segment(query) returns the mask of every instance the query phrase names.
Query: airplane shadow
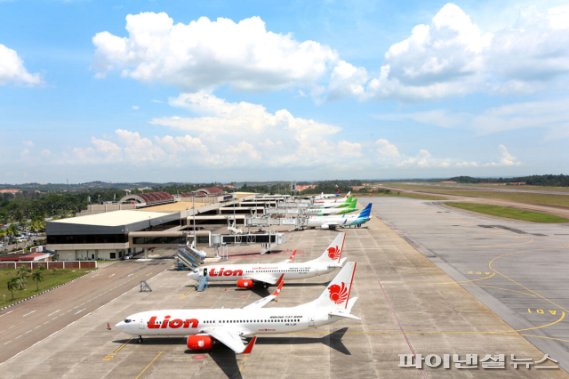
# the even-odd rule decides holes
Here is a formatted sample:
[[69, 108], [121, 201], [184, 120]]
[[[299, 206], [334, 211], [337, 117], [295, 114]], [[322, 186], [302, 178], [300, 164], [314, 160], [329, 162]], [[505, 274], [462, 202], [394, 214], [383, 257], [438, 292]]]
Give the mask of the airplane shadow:
[[[349, 328], [344, 327], [323, 337], [260, 337], [256, 343], [257, 345], [272, 344], [280, 345], [291, 344], [323, 344], [345, 355], [351, 355], [351, 353], [343, 343], [342, 339]], [[214, 346], [208, 353], [211, 358], [229, 379], [242, 379], [242, 375], [239, 368], [237, 355], [228, 347], [218, 342]], [[186, 343], [186, 337], [151, 337], [143, 339], [143, 344], [150, 345], [161, 345], [182, 344]], [[123, 339], [112, 341], [115, 343], [136, 345], [141, 343], [135, 338], [130, 339]], [[192, 355], [205, 353], [198, 351], [185, 350], [185, 354]]]
[[257, 345], [270, 344], [323, 344], [345, 355], [351, 355], [351, 353], [343, 343], [342, 338], [349, 328], [348, 327], [344, 327], [323, 337], [260, 337], [256, 343]]

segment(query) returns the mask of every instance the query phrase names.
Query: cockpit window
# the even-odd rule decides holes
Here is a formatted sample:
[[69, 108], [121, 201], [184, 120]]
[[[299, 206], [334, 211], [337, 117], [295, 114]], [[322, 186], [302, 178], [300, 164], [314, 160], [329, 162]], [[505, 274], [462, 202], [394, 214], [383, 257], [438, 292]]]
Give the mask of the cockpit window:
[[125, 323], [129, 323], [133, 320], [129, 319], [125, 319], [124, 321]]

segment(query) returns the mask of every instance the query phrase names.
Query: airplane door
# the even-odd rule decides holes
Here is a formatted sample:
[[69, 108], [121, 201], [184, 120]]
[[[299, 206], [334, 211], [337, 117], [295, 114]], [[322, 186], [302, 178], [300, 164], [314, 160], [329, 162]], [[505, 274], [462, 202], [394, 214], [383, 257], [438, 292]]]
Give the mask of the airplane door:
[[309, 326], [314, 327], [316, 327], [315, 318], [314, 313], [311, 313], [309, 317]]
[[145, 329], [145, 323], [144, 319], [140, 319], [139, 325], [139, 329]]

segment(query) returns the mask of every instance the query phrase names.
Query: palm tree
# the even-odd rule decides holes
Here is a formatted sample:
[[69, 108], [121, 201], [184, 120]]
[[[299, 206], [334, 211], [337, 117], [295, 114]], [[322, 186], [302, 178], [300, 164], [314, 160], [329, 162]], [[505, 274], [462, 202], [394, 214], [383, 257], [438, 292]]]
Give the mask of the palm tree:
[[33, 272], [31, 276], [32, 280], [34, 280], [36, 284], [36, 291], [39, 291], [39, 282], [43, 280], [42, 270], [37, 270]]
[[11, 300], [14, 300], [14, 292], [17, 290], [21, 290], [23, 287], [23, 283], [21, 278], [17, 277], [13, 277], [8, 280], [7, 285], [8, 290], [11, 292]]
[[21, 280], [25, 280], [29, 274], [29, 272], [26, 266], [22, 265], [20, 265], [17, 267], [16, 274], [17, 277], [23, 279]]

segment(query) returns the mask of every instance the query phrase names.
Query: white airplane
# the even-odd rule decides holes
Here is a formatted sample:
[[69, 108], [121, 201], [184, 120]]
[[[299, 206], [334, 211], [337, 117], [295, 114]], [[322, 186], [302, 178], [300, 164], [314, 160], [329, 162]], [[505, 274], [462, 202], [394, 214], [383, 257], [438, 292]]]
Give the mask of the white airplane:
[[[293, 307], [271, 308], [262, 308], [278, 296], [284, 282], [283, 280], [273, 294], [258, 300], [242, 308], [154, 310], [133, 314], [116, 324], [116, 328], [126, 333], [137, 336], [142, 343], [142, 336], [187, 336], [187, 347], [191, 350], [203, 351], [211, 349], [215, 341], [220, 342], [239, 354], [251, 353], [258, 334], [269, 334], [293, 332], [329, 324], [344, 318], [359, 320], [351, 311], [358, 298], [350, 298], [356, 266], [356, 262], [348, 262], [317, 299], [307, 303]], [[247, 337], [253, 337], [247, 344], [243, 340]]]
[[326, 198], [322, 199], [318, 199], [318, 198], [314, 200], [315, 205], [330, 205], [342, 203], [348, 200], [348, 199], [351, 195], [351, 191], [350, 191], [342, 198], [337, 197], [335, 198], [330, 199]]
[[349, 215], [317, 216], [308, 217], [306, 226], [325, 229], [332, 229], [350, 227], [359, 227], [370, 220], [372, 204], [370, 202], [358, 215]]
[[203, 266], [188, 274], [189, 277], [197, 281], [202, 277], [206, 276], [209, 282], [232, 281], [236, 281], [237, 288], [251, 288], [256, 284], [261, 284], [265, 286], [274, 285], [283, 279], [303, 279], [327, 274], [335, 269], [343, 266], [347, 258], [342, 258], [345, 237], [345, 233], [339, 233], [335, 238], [318, 258], [306, 262], [298, 263], [293, 263], [296, 253], [295, 249], [289, 259], [281, 262], [253, 264], [225, 264], [219, 265]]

